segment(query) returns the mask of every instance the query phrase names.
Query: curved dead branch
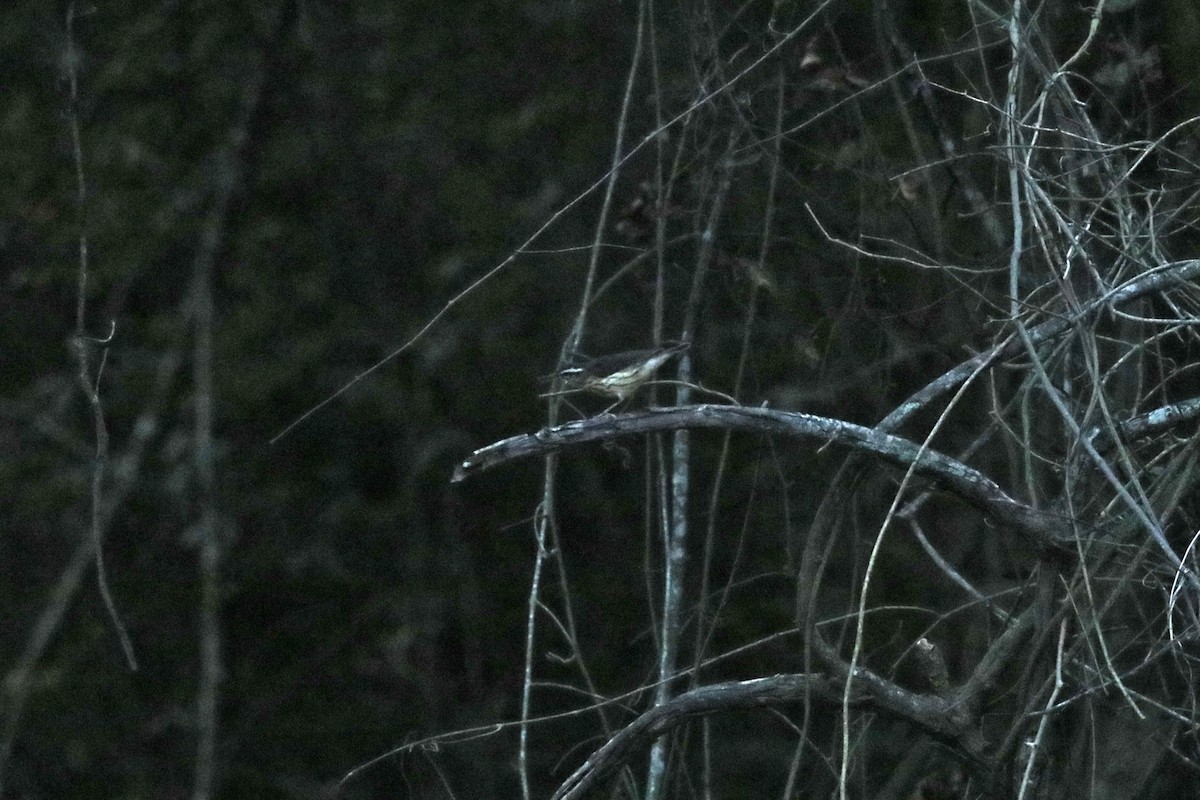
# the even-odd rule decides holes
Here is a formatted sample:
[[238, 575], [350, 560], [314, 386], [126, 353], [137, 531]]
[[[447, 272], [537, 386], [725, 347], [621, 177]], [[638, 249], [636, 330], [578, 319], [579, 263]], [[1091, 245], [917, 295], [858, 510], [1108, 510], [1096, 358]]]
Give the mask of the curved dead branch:
[[797, 412], [718, 405], [699, 405], [685, 407], [652, 409], [634, 413], [604, 416], [572, 422], [502, 440], [472, 453], [456, 470], [452, 481], [459, 482], [480, 472], [515, 459], [548, 454], [566, 447], [631, 435], [682, 429], [712, 429], [817, 440], [847, 446], [903, 468], [914, 467], [915, 474], [934, 480], [952, 493], [1042, 547], [1068, 548], [1072, 534], [1070, 521], [1060, 516], [1040, 511], [1009, 496], [1000, 486], [981, 472], [939, 452], [922, 448], [908, 439], [844, 421]]

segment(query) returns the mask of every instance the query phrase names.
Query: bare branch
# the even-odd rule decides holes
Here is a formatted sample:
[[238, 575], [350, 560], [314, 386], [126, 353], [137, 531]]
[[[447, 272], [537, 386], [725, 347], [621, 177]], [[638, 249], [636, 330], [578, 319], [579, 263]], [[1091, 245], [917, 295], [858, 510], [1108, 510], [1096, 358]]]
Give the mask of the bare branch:
[[896, 466], [908, 467], [916, 463], [915, 474], [937, 481], [948, 490], [1042, 546], [1066, 548], [1071, 534], [1070, 520], [1031, 508], [1009, 496], [988, 476], [952, 458], [928, 449], [921, 453], [918, 445], [907, 439], [843, 421], [796, 412], [713, 405], [701, 405], [682, 408], [663, 408], [577, 421], [506, 439], [476, 451], [455, 470], [452, 482], [460, 482], [474, 474], [512, 460], [552, 452], [567, 447], [629, 435], [681, 429], [715, 429], [817, 440], [845, 445], [860, 452], [873, 454]]

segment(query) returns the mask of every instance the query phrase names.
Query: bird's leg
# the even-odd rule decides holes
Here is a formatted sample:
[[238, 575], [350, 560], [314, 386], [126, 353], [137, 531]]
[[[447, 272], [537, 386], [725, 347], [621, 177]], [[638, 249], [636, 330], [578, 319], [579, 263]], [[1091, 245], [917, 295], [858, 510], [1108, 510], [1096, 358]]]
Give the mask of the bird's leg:
[[612, 416], [612, 410], [621, 405], [627, 398], [623, 397], [618, 397], [616, 401], [599, 413], [597, 416]]
[[580, 420], [587, 418], [587, 414], [569, 399], [564, 397], [563, 402]]

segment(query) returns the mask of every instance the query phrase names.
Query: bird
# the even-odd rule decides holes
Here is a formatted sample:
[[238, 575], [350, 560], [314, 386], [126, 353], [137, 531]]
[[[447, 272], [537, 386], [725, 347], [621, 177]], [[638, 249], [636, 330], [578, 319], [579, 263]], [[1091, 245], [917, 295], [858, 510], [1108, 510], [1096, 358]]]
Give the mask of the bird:
[[609, 410], [627, 399], [652, 378], [656, 371], [672, 358], [688, 349], [686, 341], [658, 348], [640, 349], [604, 355], [590, 359], [577, 366], [569, 367], [556, 373], [552, 377], [561, 380], [562, 390], [547, 393], [542, 396], [580, 392], [589, 392], [616, 398]]

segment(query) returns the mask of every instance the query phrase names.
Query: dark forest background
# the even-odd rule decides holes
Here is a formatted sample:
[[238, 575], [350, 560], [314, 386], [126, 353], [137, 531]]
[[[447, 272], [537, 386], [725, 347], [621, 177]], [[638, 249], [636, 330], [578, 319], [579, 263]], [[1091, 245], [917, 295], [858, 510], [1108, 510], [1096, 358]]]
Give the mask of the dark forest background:
[[[647, 778], [649, 741], [629, 752], [589, 797], [1175, 797], [1200, 780], [1196, 698], [1196, 406], [1196, 290], [1200, 13], [1193, 1], [1080, 3], [920, 2], [327, 2], [46, 4], [14, 0], [0, 9], [0, 488], [1, 797], [10, 798], [549, 797], [599, 746], [656, 704], [668, 541], [680, 545], [679, 692], [782, 673], [817, 681], [777, 702], [755, 701], [667, 728], [665, 780]], [[796, 411], [872, 429], [923, 386], [1022, 331], [1065, 318], [1072, 332], [1005, 352], [956, 398], [925, 399], [896, 432], [985, 473], [1032, 514], [1017, 522], [932, 473], [910, 483], [904, 456], [864, 459], [842, 434], [694, 431], [683, 459], [667, 431], [630, 435], [623, 415], [680, 401]], [[546, 377], [576, 358], [685, 338], [690, 400], [668, 382], [621, 405], [612, 435], [451, 483], [456, 466], [484, 445], [604, 409], [603, 399], [546, 397]], [[1174, 264], [1180, 277], [1097, 317], [1087, 303]], [[850, 661], [884, 680], [841, 703]], [[970, 694], [970, 719], [930, 705], [955, 696], [944, 680]], [[528, 679], [526, 640], [535, 563], [540, 583]], [[1171, 424], [1110, 431], [1158, 408]], [[577, 711], [519, 729], [526, 689], [532, 718]]]

